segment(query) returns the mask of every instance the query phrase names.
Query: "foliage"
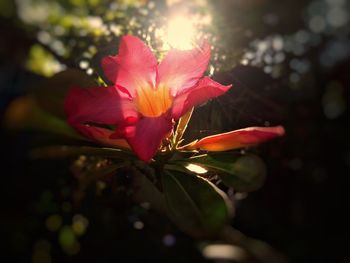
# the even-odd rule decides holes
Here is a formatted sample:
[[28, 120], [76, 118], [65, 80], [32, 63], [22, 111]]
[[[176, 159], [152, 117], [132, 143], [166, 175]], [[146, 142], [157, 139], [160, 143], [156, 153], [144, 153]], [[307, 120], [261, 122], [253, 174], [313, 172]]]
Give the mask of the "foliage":
[[[106, 180], [119, 169], [135, 170], [147, 177], [141, 180], [136, 178], [136, 182], [141, 188], [152, 189], [152, 194], [146, 191], [147, 195], [139, 190], [135, 190], [136, 199], [155, 203], [153, 208], [163, 210], [175, 224], [186, 233], [199, 237], [215, 237], [228, 222], [233, 213], [233, 204], [226, 194], [209, 180], [216, 175], [229, 187], [239, 191], [252, 191], [261, 186], [265, 176], [265, 171], [261, 160], [255, 155], [236, 152], [229, 152], [200, 154], [196, 151], [190, 152], [177, 150], [177, 145], [183, 141], [182, 137], [192, 114], [186, 115], [180, 120], [173, 138], [169, 139], [172, 150], [158, 155], [149, 163], [141, 162], [128, 150], [87, 146], [84, 138], [77, 134], [65, 123], [62, 111], [63, 99], [69, 87], [74, 83], [78, 83], [82, 86], [88, 86], [95, 82], [84, 74], [77, 70], [67, 70], [43, 82], [42, 85], [33, 90], [31, 95], [15, 100], [9, 107], [5, 116], [5, 123], [8, 128], [39, 130], [71, 138], [80, 139], [80, 144], [73, 146], [49, 146], [32, 150], [31, 158], [59, 158], [96, 157], [99, 163], [104, 162], [103, 169], [94, 170], [78, 169], [85, 172], [79, 177], [91, 179], [80, 181], [84, 184], [96, 184], [99, 180]], [[198, 174], [186, 168], [190, 164], [196, 164], [208, 170], [205, 174]], [[160, 200], [150, 195], [160, 196], [164, 205], [159, 205]]]
[[[183, 136], [191, 116], [191, 112], [179, 120], [175, 132], [166, 143], [170, 150], [158, 155], [149, 163], [140, 162], [130, 151], [95, 146], [83, 138], [67, 125], [64, 119], [63, 100], [69, 88], [74, 85], [89, 87], [108, 83], [99, 66], [101, 57], [107, 54], [115, 53], [117, 44], [121, 35], [128, 33], [139, 35], [158, 51], [157, 55], [160, 59], [168, 48], [164, 43], [162, 32], [158, 30], [165, 21], [165, 17], [161, 13], [171, 14], [172, 9], [160, 1], [155, 1], [156, 8], [147, 1], [71, 0], [49, 1], [36, 1], [26, 0], [17, 2], [19, 18], [37, 38], [37, 43], [31, 46], [26, 66], [29, 70], [49, 78], [23, 98], [19, 98], [10, 105], [5, 116], [5, 125], [12, 129], [26, 129], [47, 132], [75, 140], [73, 145], [45, 147], [33, 150], [31, 158], [70, 158], [75, 160], [72, 170], [76, 173], [80, 191], [75, 200], [79, 203], [92, 185], [98, 188], [102, 182], [106, 184], [114, 174], [122, 171], [131, 175], [133, 183], [131, 187], [132, 197], [135, 201], [149, 202], [152, 208], [166, 215], [183, 231], [195, 237], [215, 239], [220, 237], [221, 231], [227, 227], [233, 215], [234, 205], [224, 190], [243, 192], [253, 191], [261, 187], [265, 179], [265, 167], [260, 158], [252, 154], [243, 153], [238, 150], [220, 153], [212, 153], [182, 150], [178, 148], [183, 141]], [[209, 23], [197, 24], [198, 29], [202, 29], [204, 35], [217, 44], [210, 73], [236, 64], [243, 49], [228, 53], [212, 35], [219, 29]], [[68, 227], [62, 227], [59, 234], [59, 242], [68, 254], [75, 254], [77, 244], [72, 229]], [[195, 14], [199, 16], [198, 21], [205, 21], [205, 9], [194, 0]], [[189, 168], [189, 164], [205, 169], [206, 173], [197, 173]], [[71, 69], [62, 71], [66, 67], [79, 68], [83, 71]]]

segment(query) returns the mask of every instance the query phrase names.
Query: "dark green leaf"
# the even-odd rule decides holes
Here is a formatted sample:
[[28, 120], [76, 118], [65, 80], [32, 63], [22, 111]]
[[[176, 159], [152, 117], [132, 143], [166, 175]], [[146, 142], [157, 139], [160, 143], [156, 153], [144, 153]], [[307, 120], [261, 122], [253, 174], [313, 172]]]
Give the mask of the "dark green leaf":
[[223, 152], [221, 153], [209, 153], [205, 155], [195, 157], [188, 159], [189, 164], [190, 163], [202, 165], [210, 169], [217, 171], [218, 175], [226, 185], [235, 189], [236, 191], [247, 192], [256, 190], [262, 186], [265, 180], [266, 176], [266, 168], [264, 163], [258, 156], [251, 154], [243, 154], [228, 152]]
[[146, 176], [146, 175], [134, 168], [132, 168], [131, 172], [133, 176], [132, 184], [133, 192], [132, 196], [134, 201], [138, 203], [142, 203], [146, 202], [150, 204], [150, 208], [164, 215], [167, 215], [167, 211], [165, 203], [164, 196], [150, 180]]
[[127, 165], [124, 161], [119, 163], [111, 163], [102, 167], [97, 167], [97, 164], [95, 167], [86, 170], [81, 173], [85, 176], [79, 176], [80, 181], [84, 183], [85, 184], [89, 184], [105, 177], [111, 175], [117, 171], [119, 169], [126, 166]]
[[81, 71], [76, 69], [67, 69], [69, 70], [63, 71], [48, 79], [43, 81], [40, 85], [33, 90], [33, 94], [40, 108], [54, 115], [65, 119], [64, 110], [64, 99], [68, 91], [72, 87], [77, 87], [86, 88], [94, 86], [97, 86], [95, 81], [92, 78]]
[[47, 112], [42, 110], [37, 104], [33, 97], [28, 96], [18, 98], [11, 103], [7, 109], [4, 116], [4, 127], [15, 130], [26, 130], [43, 131], [52, 133], [76, 139], [84, 139], [78, 133], [63, 120]]
[[228, 221], [231, 215], [232, 205], [225, 194], [213, 184], [205, 179], [192, 174], [183, 173], [176, 171], [165, 171], [162, 180], [163, 189], [166, 202], [169, 212], [171, 218], [177, 226], [185, 232], [196, 237], [214, 237]]
[[118, 149], [112, 148], [93, 147], [87, 146], [48, 146], [43, 148], [34, 149], [31, 153], [31, 158], [45, 158], [49, 159], [54, 158], [65, 158], [83, 155], [97, 156], [109, 158], [124, 159], [136, 159], [136, 157], [130, 152]]

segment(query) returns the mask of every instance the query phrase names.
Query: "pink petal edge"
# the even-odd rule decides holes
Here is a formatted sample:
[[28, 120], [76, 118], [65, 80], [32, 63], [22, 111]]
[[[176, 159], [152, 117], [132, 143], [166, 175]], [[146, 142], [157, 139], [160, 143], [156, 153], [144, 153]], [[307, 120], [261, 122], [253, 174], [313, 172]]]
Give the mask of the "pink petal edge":
[[223, 94], [229, 90], [233, 85], [228, 85], [226, 86], [214, 81], [208, 77], [204, 77], [198, 82], [196, 86], [188, 89], [184, 92], [178, 95], [175, 99], [173, 104], [172, 113], [173, 118], [176, 120], [186, 113], [189, 110], [193, 107], [201, 104], [211, 99], [219, 96]]
[[129, 118], [138, 118], [138, 113], [136, 110], [134, 105], [130, 99], [126, 98], [114, 87], [96, 87], [85, 89], [75, 87], [71, 89], [65, 99], [64, 108], [68, 121], [71, 125], [89, 122], [93, 122], [101, 124], [114, 125], [124, 121]]
[[147, 84], [153, 86], [155, 85], [157, 68], [157, 61], [151, 50], [137, 37], [131, 35], [127, 35], [122, 38], [119, 48], [118, 55], [104, 57], [101, 62], [105, 74], [108, 79], [116, 85], [120, 86], [127, 90], [132, 98], [135, 96], [135, 91], [137, 87]]
[[147, 162], [155, 155], [159, 148], [161, 144], [163, 139], [169, 134], [173, 127], [173, 124], [171, 120], [163, 115], [156, 118], [145, 118], [141, 119], [134, 125], [128, 126], [116, 131], [110, 138], [125, 138], [133, 150], [140, 159]]
[[171, 49], [165, 57], [159, 64], [158, 69], [157, 84], [164, 85], [170, 88], [172, 96], [176, 96], [179, 93], [195, 85], [202, 76], [206, 69], [207, 69], [210, 58], [210, 52], [211, 46], [207, 41], [203, 41], [202, 45], [198, 47], [191, 50], [183, 50]]
[[96, 127], [85, 125], [81, 124], [77, 125], [72, 126], [77, 129], [81, 134], [94, 141], [99, 143], [100, 144], [107, 146], [119, 148], [130, 149], [129, 145], [125, 139], [111, 139], [110, 136], [112, 135], [113, 131], [107, 129]]

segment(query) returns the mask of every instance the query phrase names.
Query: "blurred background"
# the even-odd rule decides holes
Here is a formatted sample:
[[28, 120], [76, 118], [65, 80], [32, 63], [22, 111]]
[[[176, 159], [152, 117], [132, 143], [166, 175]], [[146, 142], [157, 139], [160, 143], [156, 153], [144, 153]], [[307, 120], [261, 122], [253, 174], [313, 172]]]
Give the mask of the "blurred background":
[[[213, 44], [212, 59], [207, 73], [216, 80], [235, 86], [227, 94], [196, 109], [186, 139], [196, 138], [219, 132], [251, 126], [285, 125], [286, 136], [253, 149], [266, 162], [268, 175], [264, 186], [254, 193], [235, 193], [236, 215], [231, 224], [249, 236], [265, 241], [286, 256], [289, 262], [350, 262], [350, 219], [346, 212], [350, 205], [350, 127], [349, 123], [350, 89], [350, 3], [346, 0], [314, 0], [306, 1], [280, 0], [196, 0], [190, 1], [166, 0], [0, 0], [0, 119], [12, 101], [38, 87], [46, 87], [46, 92], [50, 92], [47, 79], [64, 70], [75, 68], [98, 80], [104, 77], [99, 62], [104, 55], [116, 53], [120, 37], [126, 34], [134, 34], [145, 40], [160, 58], [171, 48], [190, 49], [197, 39], [206, 38]], [[36, 131], [12, 131], [2, 127], [0, 132], [1, 176], [1, 217], [2, 247], [11, 257], [11, 262], [95, 262], [99, 261], [132, 262], [245, 262], [244, 253], [235, 247], [213, 247], [212, 243], [196, 240], [182, 233], [166, 219], [152, 211], [145, 205], [134, 205], [125, 190], [129, 182], [126, 175], [115, 176], [112, 183], [120, 186], [117, 191], [96, 195], [94, 191], [88, 192], [78, 207], [71, 201], [77, 184], [70, 167], [73, 160], [31, 160], [27, 155], [33, 147], [50, 143], [67, 143], [67, 139]]]

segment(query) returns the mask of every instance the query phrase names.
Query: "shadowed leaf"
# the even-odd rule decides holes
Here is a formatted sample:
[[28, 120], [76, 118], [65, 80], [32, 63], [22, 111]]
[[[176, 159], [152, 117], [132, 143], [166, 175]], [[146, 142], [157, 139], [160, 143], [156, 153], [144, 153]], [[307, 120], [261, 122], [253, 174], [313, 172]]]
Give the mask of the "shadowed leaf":
[[233, 188], [234, 190], [242, 192], [247, 192], [256, 190], [262, 186], [265, 180], [266, 174], [266, 168], [264, 163], [258, 156], [251, 154], [243, 154], [228, 152], [224, 152], [220, 153], [209, 153], [205, 155], [195, 157], [188, 159], [189, 164], [190, 163], [201, 165], [217, 172], [219, 176], [226, 185]]
[[133, 189], [132, 196], [134, 201], [138, 203], [149, 203], [150, 208], [158, 212], [163, 215], [167, 215], [167, 211], [164, 196], [156, 187], [147, 177], [146, 175], [135, 169], [132, 169], [133, 179], [132, 187]]
[[43, 131], [52, 133], [76, 139], [86, 140], [81, 136], [63, 120], [49, 113], [42, 110], [37, 104], [33, 98], [29, 96], [26, 96], [15, 99], [9, 106], [4, 116], [4, 127], [9, 129], [16, 130], [26, 130]]
[[47, 146], [49, 147], [44, 147], [32, 150], [31, 155], [32, 158], [45, 158], [49, 159], [54, 158], [65, 158], [83, 155], [97, 156], [109, 158], [124, 159], [137, 159], [133, 154], [119, 149], [109, 148], [92, 147], [86, 146], [78, 147], [80, 146]]
[[232, 205], [225, 194], [213, 184], [205, 179], [192, 174], [183, 173], [176, 171], [166, 171], [162, 178], [164, 194], [170, 217], [178, 227], [188, 234], [197, 237], [214, 237], [228, 221], [232, 213]]
[[46, 80], [42, 81], [40, 85], [33, 90], [33, 94], [39, 106], [46, 111], [58, 117], [65, 118], [64, 109], [64, 99], [68, 91], [72, 87], [77, 87], [86, 88], [98, 85], [96, 83], [92, 78], [81, 71], [74, 69], [69, 69], [61, 72]]

